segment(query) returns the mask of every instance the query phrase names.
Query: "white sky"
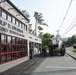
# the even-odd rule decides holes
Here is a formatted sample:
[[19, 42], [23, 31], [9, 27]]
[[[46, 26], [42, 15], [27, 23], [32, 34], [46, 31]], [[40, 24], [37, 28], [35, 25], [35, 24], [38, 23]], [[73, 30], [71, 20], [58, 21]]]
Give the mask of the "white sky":
[[[62, 22], [63, 18], [65, 15], [67, 9], [71, 0], [9, 0], [13, 2], [15, 6], [19, 7], [20, 9], [25, 10], [28, 12], [29, 12], [29, 13], [31, 17], [30, 18], [30, 23], [33, 24], [33, 30], [35, 26], [35, 21], [33, 16], [35, 11], [36, 11], [43, 14], [43, 18], [48, 25], [50, 27], [43, 26], [44, 30], [43, 31], [45, 34], [47, 32], [51, 34], [56, 35], [57, 34], [56, 30], [58, 30]], [[60, 34], [61, 36], [66, 29], [68, 30], [70, 28], [67, 26], [71, 25], [70, 27], [75, 24], [75, 22], [72, 24], [70, 23], [74, 21], [73, 20], [76, 15], [76, 0], [73, 0], [72, 4], [68, 13], [65, 19], [60, 31]], [[62, 37], [68, 37], [74, 35], [72, 34], [76, 34], [76, 25], [73, 29], [64, 36]]]

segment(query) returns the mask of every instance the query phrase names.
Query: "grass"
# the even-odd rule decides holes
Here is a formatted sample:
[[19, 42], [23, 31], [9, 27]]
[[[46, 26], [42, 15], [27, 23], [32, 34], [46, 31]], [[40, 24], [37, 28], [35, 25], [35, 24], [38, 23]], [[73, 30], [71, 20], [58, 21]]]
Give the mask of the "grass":
[[73, 52], [76, 53], [76, 49], [74, 49]]

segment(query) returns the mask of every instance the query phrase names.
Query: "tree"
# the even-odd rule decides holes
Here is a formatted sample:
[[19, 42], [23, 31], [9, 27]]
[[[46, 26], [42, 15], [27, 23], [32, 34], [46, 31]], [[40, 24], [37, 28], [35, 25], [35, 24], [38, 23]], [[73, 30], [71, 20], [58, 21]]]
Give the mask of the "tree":
[[41, 28], [41, 26], [38, 27], [38, 25], [43, 25], [48, 26], [45, 22], [44, 24], [44, 21], [42, 13], [35, 12], [34, 14], [35, 22], [35, 35], [37, 35], [37, 27], [39, 30], [43, 30], [43, 28]]
[[32, 33], [33, 32], [32, 28], [32, 24], [29, 24], [29, 32]]
[[25, 10], [22, 10], [22, 12], [28, 19], [30, 17], [29, 13]]
[[71, 37], [69, 37], [67, 41], [67, 45], [71, 46]]
[[38, 30], [43, 30], [43, 28], [39, 26], [38, 25]]
[[49, 39], [53, 37], [55, 35], [50, 35], [49, 33], [45, 33], [44, 35], [43, 33], [42, 44], [44, 45], [48, 45]]
[[73, 46], [74, 43], [76, 43], [76, 36], [74, 34], [71, 38], [71, 42]]
[[43, 35], [43, 32], [39, 32], [38, 36], [42, 39]]

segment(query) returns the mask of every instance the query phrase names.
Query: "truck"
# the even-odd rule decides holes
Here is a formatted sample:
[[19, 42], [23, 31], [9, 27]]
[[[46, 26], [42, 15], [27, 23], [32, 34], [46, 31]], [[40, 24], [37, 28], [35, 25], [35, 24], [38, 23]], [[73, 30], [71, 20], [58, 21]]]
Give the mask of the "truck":
[[49, 54], [51, 57], [54, 53], [61, 54], [61, 56], [64, 56], [66, 51], [65, 46], [62, 40], [61, 41], [61, 36], [59, 34], [55, 37], [53, 37], [49, 39], [49, 45], [48, 43], [49, 50]]

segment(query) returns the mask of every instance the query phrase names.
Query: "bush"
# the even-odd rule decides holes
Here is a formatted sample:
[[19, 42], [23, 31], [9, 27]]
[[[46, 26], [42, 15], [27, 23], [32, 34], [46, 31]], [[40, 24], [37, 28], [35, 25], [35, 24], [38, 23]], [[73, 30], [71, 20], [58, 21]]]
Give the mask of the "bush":
[[76, 49], [75, 49], [72, 51], [76, 53]]

